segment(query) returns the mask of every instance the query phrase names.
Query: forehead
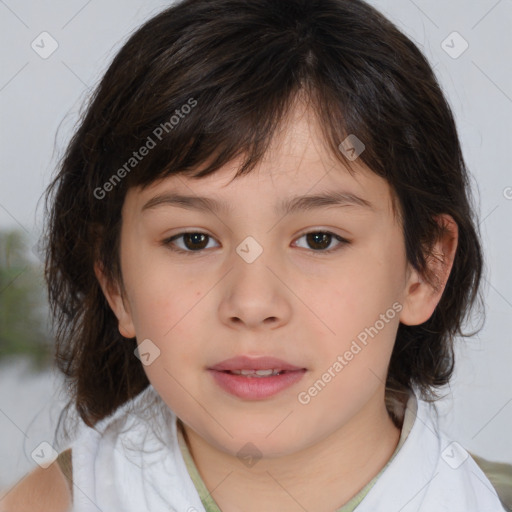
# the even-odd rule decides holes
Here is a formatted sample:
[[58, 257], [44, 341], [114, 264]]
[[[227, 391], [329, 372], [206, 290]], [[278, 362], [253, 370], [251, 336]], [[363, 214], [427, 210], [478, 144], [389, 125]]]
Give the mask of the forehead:
[[[242, 160], [241, 156], [212, 173], [199, 179], [182, 174], [172, 175], [154, 182], [143, 189], [136, 187], [129, 189], [125, 203], [130, 203], [130, 210], [143, 211], [152, 200], [154, 206], [163, 195], [176, 194], [190, 197], [199, 196], [203, 199], [191, 200], [200, 209], [218, 211], [227, 214], [256, 201], [259, 205], [265, 203], [281, 214], [290, 209], [292, 198], [329, 193], [337, 194], [342, 202], [358, 206], [371, 205], [374, 212], [386, 213], [392, 206], [392, 193], [388, 183], [365, 166], [359, 158], [352, 162], [352, 172], [334, 155], [324, 139], [316, 117], [310, 108], [301, 103], [296, 103], [281, 124], [267, 152], [252, 171], [234, 179], [237, 170]], [[193, 171], [201, 171], [202, 166]]]

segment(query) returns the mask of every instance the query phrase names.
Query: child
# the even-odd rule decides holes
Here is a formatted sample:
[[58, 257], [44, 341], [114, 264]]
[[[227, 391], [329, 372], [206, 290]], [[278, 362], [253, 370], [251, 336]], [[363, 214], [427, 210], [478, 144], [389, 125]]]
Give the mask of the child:
[[37, 497], [11, 495], [11, 510], [21, 510], [22, 498], [34, 509], [88, 511], [316, 511], [405, 511], [496, 512], [505, 510], [491, 483], [467, 452], [440, 432], [433, 404], [437, 389], [449, 381], [453, 368], [453, 342], [478, 295], [483, 262], [465, 167], [452, 114], [427, 61], [409, 39], [362, 0], [184, 0], [151, 19], [129, 39], [106, 72], [67, 151], [51, 189], [46, 272], [57, 330], [57, 362], [71, 385], [72, 401], [85, 425], [72, 444], [49, 469], [33, 473], [21, 487]]

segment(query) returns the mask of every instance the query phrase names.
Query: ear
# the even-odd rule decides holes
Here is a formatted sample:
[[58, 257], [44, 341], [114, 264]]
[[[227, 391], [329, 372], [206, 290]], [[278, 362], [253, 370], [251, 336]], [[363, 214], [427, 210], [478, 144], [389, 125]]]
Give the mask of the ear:
[[118, 320], [118, 328], [120, 333], [123, 337], [130, 338], [135, 337], [135, 331], [129, 306], [126, 304], [118, 284], [114, 284], [106, 277], [100, 264], [96, 262], [94, 265], [94, 271], [104, 295], [111, 308]]
[[427, 264], [430, 270], [435, 276], [433, 284], [427, 283], [417, 270], [409, 266], [409, 274], [405, 289], [405, 296], [400, 317], [400, 322], [406, 325], [418, 325], [428, 320], [432, 315], [442, 296], [452, 268], [458, 241], [458, 226], [451, 216], [447, 214], [441, 214], [434, 219], [444, 228], [442, 234], [433, 247], [432, 253], [427, 259]]

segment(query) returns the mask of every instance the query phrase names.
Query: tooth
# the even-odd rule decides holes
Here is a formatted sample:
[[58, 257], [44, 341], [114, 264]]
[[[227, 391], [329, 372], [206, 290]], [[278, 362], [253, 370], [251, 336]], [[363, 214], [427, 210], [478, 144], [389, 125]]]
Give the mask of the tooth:
[[254, 370], [241, 370], [241, 374], [244, 375], [248, 376], [251, 375], [251, 376], [257, 374], [258, 372]]
[[266, 370], [257, 370], [255, 373], [258, 375], [265, 376], [269, 376], [273, 374], [274, 372], [274, 370], [270, 369]]
[[243, 375], [247, 377], [268, 377], [271, 375], [276, 375], [279, 373], [279, 369], [271, 370], [273, 369], [270, 369], [266, 370], [231, 370], [231, 374], [232, 373], [236, 375]]
[[237, 375], [241, 375], [249, 377], [263, 377], [277, 375], [281, 373], [281, 369], [276, 369], [254, 370], [247, 370], [231, 370], [230, 373]]

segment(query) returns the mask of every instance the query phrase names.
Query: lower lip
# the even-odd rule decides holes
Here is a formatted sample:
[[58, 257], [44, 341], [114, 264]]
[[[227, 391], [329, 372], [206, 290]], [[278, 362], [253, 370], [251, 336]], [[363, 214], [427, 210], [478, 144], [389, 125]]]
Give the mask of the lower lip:
[[264, 399], [275, 395], [301, 380], [306, 370], [301, 370], [286, 372], [279, 375], [264, 377], [248, 377], [215, 370], [209, 370], [217, 384], [223, 389], [233, 395], [244, 399], [253, 400]]

